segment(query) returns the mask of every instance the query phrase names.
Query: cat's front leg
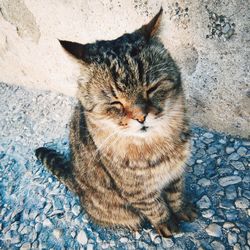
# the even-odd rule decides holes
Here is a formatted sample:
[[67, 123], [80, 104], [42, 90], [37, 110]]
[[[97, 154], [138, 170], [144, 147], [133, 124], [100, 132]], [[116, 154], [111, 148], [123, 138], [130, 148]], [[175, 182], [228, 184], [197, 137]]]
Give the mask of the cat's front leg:
[[175, 222], [174, 218], [171, 217], [171, 213], [167, 206], [166, 205], [163, 199], [162, 199], [158, 196], [154, 196], [152, 197], [143, 199], [132, 203], [132, 206], [141, 212], [151, 223], [154, 226], [158, 233], [164, 237], [168, 237], [172, 236], [174, 232], [178, 232], [179, 230], [178, 223]]
[[187, 202], [185, 199], [183, 190], [184, 184], [184, 182], [183, 177], [180, 177], [171, 182], [164, 190], [163, 193], [163, 197], [172, 211], [173, 214], [178, 224], [180, 220], [187, 221], [193, 221], [197, 216], [197, 212], [196, 208], [191, 202]]

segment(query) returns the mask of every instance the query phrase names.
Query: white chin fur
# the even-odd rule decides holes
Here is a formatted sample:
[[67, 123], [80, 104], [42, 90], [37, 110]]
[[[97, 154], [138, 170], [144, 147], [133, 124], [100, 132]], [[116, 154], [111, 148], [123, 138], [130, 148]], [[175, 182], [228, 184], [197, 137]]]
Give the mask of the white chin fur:
[[[126, 129], [121, 129], [121, 135], [127, 137], [133, 137], [148, 138], [152, 136], [160, 129], [161, 125], [161, 124], [160, 120], [155, 119], [155, 116], [151, 114], [149, 114], [146, 118], [145, 122], [142, 124], [135, 120], [130, 120]], [[144, 130], [141, 130], [144, 125], [147, 129], [143, 131]]]
[[[125, 128], [120, 126], [111, 120], [105, 119], [98, 122], [101, 129], [112, 131], [117, 134], [118, 136], [125, 137], [143, 138], [147, 139], [148, 138], [153, 137], [157, 134], [164, 134], [164, 125], [166, 122], [163, 117], [157, 119], [156, 120], [154, 115], [150, 114], [148, 114], [144, 123], [145, 124], [142, 124], [135, 120], [131, 119], [128, 124], [129, 125]], [[146, 131], [141, 130], [143, 126], [147, 127]]]

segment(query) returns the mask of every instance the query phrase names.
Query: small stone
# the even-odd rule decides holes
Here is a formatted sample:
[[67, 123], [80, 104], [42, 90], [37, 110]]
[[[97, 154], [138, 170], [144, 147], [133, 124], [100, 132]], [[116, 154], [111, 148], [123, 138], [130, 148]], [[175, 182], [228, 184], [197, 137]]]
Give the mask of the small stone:
[[[246, 146], [250, 146], [250, 140], [248, 141], [244, 141], [243, 139], [242, 144], [242, 145]], [[250, 94], [249, 95], [250, 97]]]
[[104, 249], [108, 249], [110, 247], [109, 243], [105, 242], [101, 244], [101, 248]]
[[226, 153], [229, 154], [230, 154], [236, 150], [232, 147], [226, 147]]
[[204, 162], [200, 159], [199, 159], [195, 161], [197, 162], [196, 163], [200, 164]]
[[215, 139], [212, 139], [204, 138], [203, 142], [207, 144], [211, 144], [214, 140]]
[[[25, 226], [24, 224], [20, 224], [18, 231], [20, 233], [21, 233]], [[1, 230], [2, 230], [2, 229], [1, 228]]]
[[53, 201], [52, 199], [54, 209], [60, 210], [64, 210], [63, 209], [62, 203], [60, 199], [56, 197], [54, 197]]
[[221, 144], [226, 144], [226, 141], [224, 139], [220, 139], [219, 142]]
[[66, 212], [65, 216], [67, 221], [72, 221], [73, 215], [69, 210], [68, 212]]
[[80, 244], [85, 245], [87, 244], [87, 240], [88, 240], [86, 233], [82, 230], [78, 233], [77, 238], [77, 240]]
[[155, 237], [155, 239], [153, 241], [156, 245], [161, 244], [162, 240], [161, 242], [161, 237], [159, 236], [157, 237]]
[[168, 238], [162, 238], [163, 248], [166, 249], [170, 248], [174, 246], [174, 243], [172, 239]]
[[218, 193], [217, 191], [218, 196], [224, 196], [225, 194], [223, 190], [218, 190]]
[[114, 240], [111, 240], [109, 244], [110, 244], [111, 247], [115, 247], [116, 244]]
[[10, 229], [13, 231], [17, 231], [19, 226], [18, 222], [14, 222], [13, 224], [12, 222]]
[[203, 134], [204, 137], [209, 139], [213, 138], [214, 135], [211, 133], [207, 132]]
[[44, 210], [43, 210], [45, 214], [47, 214], [51, 208], [52, 206], [51, 202], [50, 204], [49, 202], [44, 208]]
[[[242, 181], [247, 184], [249, 184], [250, 182], [250, 176], [245, 176]], [[249, 166], [250, 166], [250, 165], [249, 164]]]
[[72, 231], [74, 232], [71, 232], [72, 239], [73, 238], [77, 237], [76, 236], [76, 232]]
[[29, 210], [28, 209], [24, 209], [23, 212], [23, 219], [25, 220], [29, 220]]
[[27, 250], [31, 249], [31, 244], [27, 242], [23, 244], [22, 245], [20, 249], [21, 250]]
[[230, 222], [226, 222], [223, 224], [223, 228], [228, 229], [232, 228], [236, 225], [235, 224]]
[[229, 31], [231, 27], [229, 23], [226, 23], [224, 27], [222, 29], [223, 34], [224, 33], [228, 33], [228, 31]]
[[206, 233], [207, 231], [208, 235], [215, 237], [221, 237], [222, 235], [221, 227], [218, 225], [214, 223], [210, 224], [206, 229]]
[[211, 202], [207, 195], [204, 195], [197, 203], [198, 206], [202, 209], [209, 208], [211, 206]]
[[198, 183], [200, 185], [204, 187], [208, 186], [212, 183], [211, 182], [209, 179], [203, 178], [199, 180]]
[[65, 203], [63, 207], [65, 211], [69, 211], [71, 207], [69, 203]]
[[223, 177], [219, 179], [219, 184], [224, 187], [230, 185], [239, 183], [242, 180], [240, 176], [226, 176], [228, 177]]
[[244, 164], [242, 162], [236, 161], [231, 161], [230, 163], [235, 169], [240, 170], [245, 170]]
[[51, 217], [56, 215], [59, 216], [60, 216], [60, 218], [64, 216], [64, 211], [62, 210], [56, 209], [54, 210], [50, 213], [50, 215]]
[[43, 226], [50, 227], [52, 226], [52, 223], [51, 222], [48, 218], [43, 221]]
[[80, 214], [81, 208], [79, 205], [74, 205], [72, 209], [72, 213], [76, 216], [78, 216]]
[[54, 235], [56, 239], [60, 239], [60, 238], [62, 234], [62, 230], [58, 229], [54, 229], [53, 231], [53, 235]]
[[224, 223], [224, 221], [225, 221], [223, 217], [215, 215], [216, 216], [213, 216], [212, 222], [215, 223]]
[[229, 209], [234, 208], [233, 203], [232, 205], [232, 201], [226, 199], [222, 199], [219, 205], [221, 208], [225, 209]]
[[141, 236], [141, 234], [140, 233], [136, 231], [135, 233], [135, 237], [137, 241]]
[[29, 217], [30, 220], [36, 220], [34, 219], [38, 216], [39, 212], [36, 210], [32, 210], [31, 212], [30, 210]]
[[234, 185], [231, 185], [225, 188], [226, 195], [226, 198], [230, 200], [234, 200], [237, 196], [237, 194], [236, 189]]
[[94, 250], [94, 245], [92, 244], [87, 244], [86, 250]]
[[237, 151], [237, 153], [241, 156], [245, 156], [247, 153], [247, 149], [244, 147], [240, 147]]
[[231, 173], [232, 175], [232, 171], [233, 172], [231, 168], [227, 167], [223, 167], [225, 168], [220, 168], [219, 167], [218, 172], [220, 176], [226, 176], [224, 175], [229, 176]]
[[198, 165], [194, 167], [194, 172], [193, 170], [194, 175], [199, 176], [200, 176], [204, 175], [205, 169], [206, 168], [202, 165]]
[[12, 238], [11, 237], [11, 242], [12, 244], [16, 244], [20, 242], [20, 236], [18, 236], [20, 235], [16, 236]]
[[213, 241], [211, 244], [211, 247], [212, 245], [213, 249], [220, 250], [225, 250], [225, 248], [223, 244], [217, 241]]
[[241, 209], [245, 209], [249, 208], [250, 204], [249, 200], [243, 197], [240, 198], [235, 201], [235, 205], [236, 207]]
[[202, 216], [205, 218], [211, 218], [215, 213], [215, 211], [210, 209], [208, 210], [206, 210], [202, 211]]
[[234, 160], [232, 161], [237, 161], [240, 157], [237, 153], [233, 153], [229, 155], [228, 160], [230, 161]]
[[233, 246], [236, 242], [237, 244], [237, 234], [232, 232], [230, 232], [229, 231], [228, 235], [227, 239], [228, 237], [228, 242], [230, 246]]
[[244, 190], [243, 192], [243, 196], [249, 200], [250, 200], [250, 191], [248, 190]]
[[[236, 232], [234, 233], [238, 234], [240, 233], [240, 229], [236, 227], [234, 227], [233, 229], [232, 227], [232, 232]], [[241, 229], [243, 229], [243, 231], [245, 231], [248, 230], [248, 228], [245, 229], [247, 230], [245, 230], [244, 226], [245, 228], [245, 225], [243, 225], [242, 224]]]
[[21, 234], [29, 234], [31, 232], [32, 228], [29, 226], [24, 226], [22, 230], [21, 229]]
[[37, 238], [37, 236], [38, 236], [36, 232], [32, 231], [30, 235], [29, 233], [30, 242], [34, 242]]
[[239, 243], [238, 243], [234, 245], [233, 250], [242, 250], [242, 249]]
[[121, 243], [127, 243], [128, 242], [128, 238], [126, 237], [121, 237], [120, 240]]
[[152, 231], [148, 234], [150, 234], [151, 241], [157, 244], [160, 244], [161, 242], [161, 240], [159, 234], [158, 234], [153, 231]]
[[36, 223], [35, 228], [35, 230], [38, 234], [40, 232], [42, 228], [42, 224], [40, 223]]
[[232, 221], [236, 221], [238, 218], [238, 211], [234, 209], [235, 210], [226, 210], [225, 213], [227, 220]]
[[217, 157], [216, 152], [217, 154], [217, 148], [215, 147], [209, 147], [207, 151], [208, 154], [213, 155], [213, 158]]

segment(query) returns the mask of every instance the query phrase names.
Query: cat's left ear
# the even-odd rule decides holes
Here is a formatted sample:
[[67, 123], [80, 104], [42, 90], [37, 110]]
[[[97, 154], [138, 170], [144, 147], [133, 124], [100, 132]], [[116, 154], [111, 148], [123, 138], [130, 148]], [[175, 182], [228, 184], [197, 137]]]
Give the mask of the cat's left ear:
[[143, 34], [145, 36], [146, 40], [149, 40], [150, 38], [158, 35], [160, 30], [162, 16], [163, 10], [162, 6], [160, 10], [149, 23], [142, 26], [139, 30], [139, 32]]
[[72, 56], [77, 59], [79, 59], [85, 62], [86, 63], [90, 63], [90, 57], [88, 51], [89, 48], [88, 47], [87, 48], [88, 44], [84, 45], [79, 43], [68, 41], [63, 40], [59, 40], [60, 43], [63, 48]]

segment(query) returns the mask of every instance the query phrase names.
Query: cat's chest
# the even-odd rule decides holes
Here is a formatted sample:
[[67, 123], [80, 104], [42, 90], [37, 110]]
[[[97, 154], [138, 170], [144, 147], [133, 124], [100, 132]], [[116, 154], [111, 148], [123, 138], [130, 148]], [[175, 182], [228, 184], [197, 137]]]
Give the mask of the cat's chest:
[[[136, 179], [141, 179], [141, 181], [142, 185], [146, 187], [145, 188], [149, 187], [152, 189], [154, 186], [157, 190], [162, 188], [173, 180], [179, 177], [183, 174], [184, 170], [184, 162], [182, 161], [177, 160], [173, 159], [169, 160], [170, 159], [165, 159], [164, 161], [158, 162], [158, 163], [154, 165], [150, 164], [147, 165], [148, 162], [145, 162], [145, 167], [143, 168], [136, 168], [136, 167], [132, 169], [130, 167], [128, 171], [124, 170], [130, 175], [134, 175]], [[126, 173], [123, 175], [126, 176]]]
[[170, 160], [168, 156], [163, 154], [163, 155], [154, 156], [153, 155], [151, 159], [143, 158], [136, 160], [131, 160], [128, 156], [123, 159], [113, 156], [112, 158], [106, 157], [104, 158], [104, 162], [114, 179], [116, 183], [125, 190], [127, 185], [130, 189], [133, 185], [135, 189], [142, 189], [146, 191], [148, 189], [149, 191], [161, 189], [169, 183], [183, 174], [184, 170], [184, 161], [186, 157], [181, 158], [183, 159], [175, 158], [171, 158]]
[[177, 144], [173, 142], [166, 141], [159, 139], [150, 144], [145, 142], [140, 144], [132, 143], [125, 143], [121, 140], [117, 143], [112, 145], [104, 150], [102, 156], [102, 160], [107, 169], [113, 177], [116, 183], [120, 184], [123, 188], [127, 186], [132, 187], [145, 189], [147, 188], [159, 190], [166, 185], [183, 174], [184, 170], [184, 166], [189, 150], [188, 143]]

